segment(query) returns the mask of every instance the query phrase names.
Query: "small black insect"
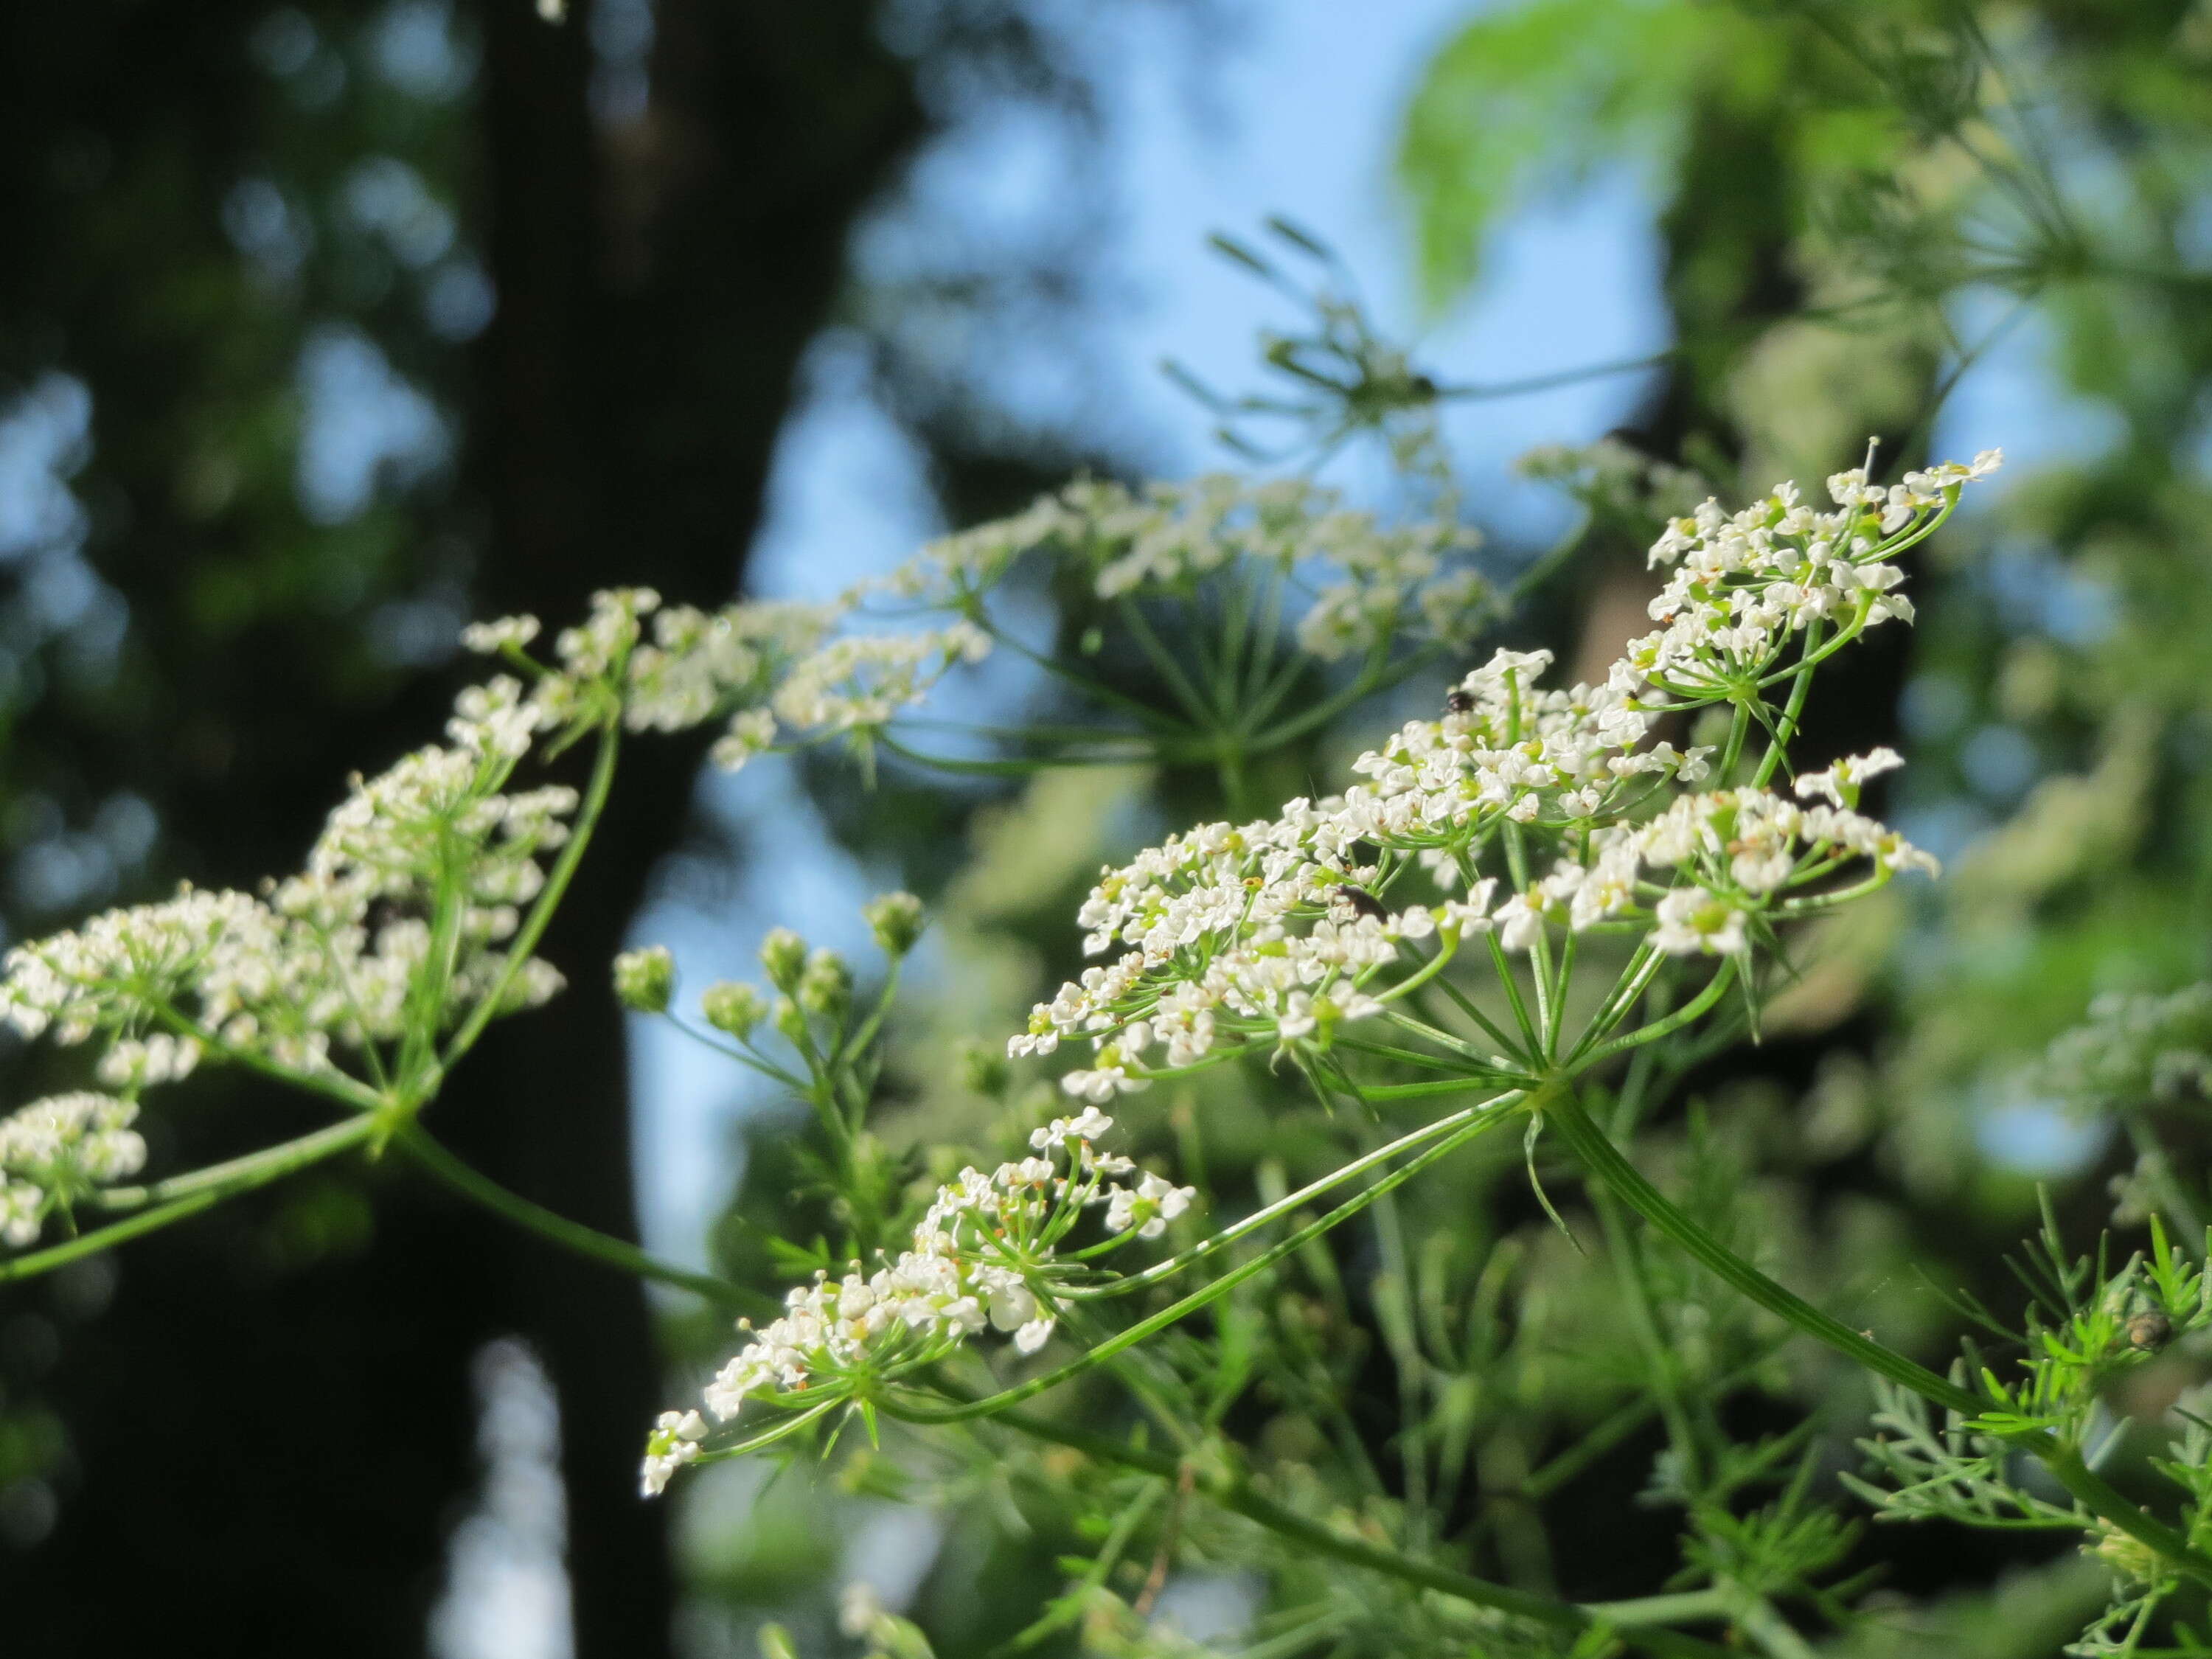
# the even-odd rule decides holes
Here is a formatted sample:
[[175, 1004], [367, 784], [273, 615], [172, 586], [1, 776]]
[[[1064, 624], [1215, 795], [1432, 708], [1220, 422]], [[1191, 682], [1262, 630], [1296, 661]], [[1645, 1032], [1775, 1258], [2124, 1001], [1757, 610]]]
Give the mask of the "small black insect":
[[2129, 1346], [2140, 1352], [2155, 1352], [2162, 1348], [2172, 1337], [2172, 1326], [2169, 1318], [2160, 1311], [2150, 1310], [2136, 1316], [2129, 1321], [2126, 1328]]
[[1462, 688], [1455, 688], [1447, 694], [1444, 703], [1446, 713], [1449, 714], [1463, 715], [1473, 712], [1475, 700], [1469, 692]]
[[1361, 915], [1380, 921], [1386, 919], [1389, 914], [1386, 908], [1376, 896], [1360, 887], [1349, 884], [1340, 884], [1336, 890], [1339, 896], [1348, 903]]

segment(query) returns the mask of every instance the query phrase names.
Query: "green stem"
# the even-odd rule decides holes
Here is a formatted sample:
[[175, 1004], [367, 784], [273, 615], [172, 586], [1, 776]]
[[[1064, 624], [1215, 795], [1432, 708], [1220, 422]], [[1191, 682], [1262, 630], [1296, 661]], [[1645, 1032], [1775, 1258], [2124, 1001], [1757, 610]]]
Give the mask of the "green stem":
[[[1331, 1037], [1328, 1047], [1332, 1053], [1350, 1052], [1386, 1060], [1416, 1068], [1448, 1073], [1463, 1083], [1480, 1084], [1491, 1079], [1510, 1075], [1484, 1065], [1470, 1068], [1451, 1060], [1411, 1049], [1349, 1037], [1340, 1033]], [[1368, 1093], [1367, 1085], [1359, 1085], [1357, 1091], [1364, 1097]], [[1431, 1029], [1419, 1026], [1419, 1021], [1410, 1024], [1419, 1029]]]
[[1163, 735], [1178, 735], [1190, 729], [1183, 723], [1167, 717], [1142, 700], [1131, 696], [1073, 668], [1057, 656], [1038, 653], [1002, 629], [979, 611], [971, 617], [994, 640], [1037, 666], [1071, 684], [1088, 698], [1118, 709]]
[[1745, 703], [1738, 702], [1735, 704], [1730, 729], [1728, 734], [1720, 763], [1715, 774], [1715, 787], [1723, 788], [1729, 787], [1735, 769], [1740, 759], [1750, 722], [1750, 710]]
[[[1067, 1287], [1059, 1293], [1073, 1300], [1118, 1295], [1159, 1283], [1253, 1232], [1295, 1211], [1333, 1188], [1413, 1147], [1511, 1107], [1520, 1097], [1511, 1092], [1425, 1125], [1340, 1167], [1313, 1182], [1270, 1203], [1193, 1248], [1140, 1273], [1096, 1287]], [[1447, 1085], [1463, 1091], [1466, 1085], [1462, 1079]]]
[[1116, 606], [1146, 658], [1159, 672], [1195, 727], [1203, 731], [1218, 730], [1212, 709], [1145, 618], [1137, 602], [1124, 598]]
[[612, 717], [602, 729], [593, 769], [573, 830], [532, 909], [506, 956], [498, 977], [456, 1031], [439, 1060], [440, 1073], [449, 1071], [470, 1049], [499, 1010], [522, 966], [536, 949], [584, 855], [611, 793], [619, 745], [619, 722]]
[[1238, 699], [1240, 704], [1249, 708], [1260, 688], [1267, 684], [1276, 663], [1280, 629], [1281, 602], [1284, 583], [1279, 568], [1271, 562], [1267, 565], [1258, 620], [1252, 631], [1251, 644]]
[[1424, 647], [1393, 665], [1388, 661], [1388, 641], [1370, 653], [1370, 659], [1350, 684], [1319, 703], [1271, 727], [1253, 740], [1253, 748], [1264, 750], [1278, 747], [1323, 725], [1359, 701], [1404, 681], [1441, 654], [1434, 647]]
[[1605, 1043], [1586, 1055], [1570, 1060], [1576, 1073], [1585, 1071], [1616, 1054], [1658, 1040], [1698, 1019], [1716, 1004], [1735, 977], [1739, 958], [1730, 955], [1698, 996], [1672, 1013]]
[[[1832, 1318], [1735, 1255], [1652, 1187], [1600, 1129], [1571, 1091], [1560, 1091], [1548, 1105], [1551, 1119], [1588, 1171], [1605, 1182], [1622, 1201], [1724, 1282], [1793, 1326], [1869, 1369], [1969, 1419], [1981, 1417], [1989, 1402]], [[2028, 1430], [1995, 1437], [2038, 1458], [2085, 1509], [2141, 1541], [2194, 1580], [2212, 1586], [2212, 1562], [2197, 1553], [2184, 1536], [2124, 1498], [2088, 1468], [2078, 1451], [2043, 1430]]]
[[1065, 752], [1050, 756], [994, 759], [953, 757], [918, 750], [891, 737], [887, 728], [875, 731], [872, 741], [915, 765], [954, 775], [1027, 777], [1056, 768], [1088, 767], [1116, 767], [1147, 764], [1174, 759], [1175, 750], [1161, 744], [1145, 752], [1075, 754]]
[[1589, 1172], [1607, 1185], [1627, 1206], [1726, 1283], [1806, 1333], [1830, 1345], [1866, 1367], [1948, 1408], [1977, 1417], [1987, 1403], [1967, 1391], [1832, 1319], [1735, 1255], [1656, 1189], [1614, 1146], [1572, 1092], [1562, 1091], [1549, 1103], [1549, 1118]]
[[1634, 952], [1568, 1056], [1571, 1065], [1591, 1045], [1604, 1039], [1625, 1019], [1650, 986], [1667, 958], [1651, 947], [1647, 937], [1638, 942]]
[[1231, 820], [1243, 821], [1251, 811], [1249, 781], [1243, 750], [1232, 741], [1224, 739], [1216, 756], [1217, 774], [1226, 812]]
[[1237, 722], [1238, 732], [1249, 735], [1273, 714], [1275, 709], [1313, 664], [1294, 646], [1283, 652], [1279, 665], [1273, 668], [1269, 678], [1251, 695]]
[[1212, 1502], [1322, 1554], [1479, 1606], [1505, 1613], [1555, 1629], [1579, 1632], [1599, 1626], [1619, 1631], [1627, 1641], [1662, 1659], [1720, 1659], [1728, 1650], [1705, 1640], [1643, 1625], [1725, 1615], [1720, 1598], [1707, 1593], [1579, 1606], [1502, 1585], [1374, 1545], [1308, 1518], [1259, 1492], [1249, 1478], [1016, 1412], [1006, 1412], [995, 1419], [1031, 1437], [1078, 1450], [1095, 1459], [1173, 1481], [1185, 1480]]
[[1242, 697], [1249, 630], [1251, 617], [1248, 585], [1243, 580], [1244, 571], [1242, 561], [1226, 574], [1221, 647], [1216, 659], [1219, 675], [1217, 702], [1224, 720], [1232, 720]]
[[177, 1033], [192, 1038], [209, 1054], [263, 1075], [289, 1088], [320, 1095], [356, 1112], [374, 1112], [386, 1104], [386, 1097], [342, 1071], [311, 1072], [293, 1070], [253, 1050], [233, 1045], [216, 1031], [185, 1015], [166, 1001], [155, 1000], [149, 1003], [157, 1018]]
[[1856, 641], [1864, 632], [1864, 620], [1871, 604], [1871, 595], [1857, 607], [1856, 614], [1827, 642], [1802, 658], [1797, 664], [1763, 676], [1758, 682], [1758, 689], [1762, 690], [1818, 666]]
[[[1483, 1054], [1480, 1048], [1462, 1039], [1386, 1003], [1382, 1017], [1391, 1024], [1418, 1035], [1472, 1063], [1480, 1070], [1494, 1073], [1496, 1069], [1492, 1063], [1502, 1056]], [[1431, 1057], [1419, 1062], [1448, 1069], [1451, 1063]], [[1355, 1041], [1339, 1036], [1332, 1039], [1332, 1045], [1355, 1046]]]
[[1582, 549], [1595, 520], [1595, 515], [1586, 509], [1569, 532], [1522, 570], [1501, 595], [1503, 611], [1509, 616], [1517, 611], [1522, 602], [1539, 589]]
[[1819, 659], [1814, 655], [1819, 643], [1820, 623], [1817, 620], [1809, 625], [1801, 663], [1772, 742], [1765, 753], [1752, 781], [1754, 788], [1765, 786], [1784, 758], [1788, 744], [1795, 734], [1811, 684], [1813, 671]]
[[327, 929], [318, 921], [307, 922], [333, 979], [337, 981], [345, 999], [347, 1008], [362, 1033], [361, 1050], [368, 1068], [372, 1085], [380, 1093], [389, 1091], [391, 1079], [371, 1032], [371, 1027], [357, 996], [350, 973], [337, 951]]
[[710, 1275], [698, 1273], [660, 1261], [632, 1243], [580, 1224], [513, 1193], [453, 1154], [416, 1124], [408, 1124], [397, 1133], [396, 1139], [430, 1174], [463, 1196], [524, 1230], [536, 1233], [563, 1249], [621, 1272], [678, 1288], [725, 1305], [768, 1312], [774, 1305], [772, 1299]]
[[1552, 1021], [1547, 1034], [1547, 1045], [1544, 1058], [1547, 1064], [1556, 1064], [1567, 998], [1571, 985], [1574, 967], [1578, 950], [1579, 935], [1570, 930], [1565, 936], [1560, 948], [1551, 997]]
[[267, 1184], [368, 1139], [376, 1127], [375, 1120], [362, 1115], [270, 1148], [143, 1188], [112, 1190], [102, 1196], [106, 1204], [118, 1206], [134, 1202], [154, 1206], [123, 1220], [52, 1247], [0, 1261], [0, 1282], [30, 1278], [173, 1224], [236, 1194]]
[[1774, 1659], [1817, 1659], [1814, 1650], [1764, 1597], [1754, 1597], [1736, 1611], [1735, 1619], [1743, 1633], [1749, 1636]]
[[1226, 721], [1232, 714], [1234, 698], [1225, 680], [1222, 663], [1209, 646], [1203, 602], [1194, 594], [1189, 605], [1190, 625], [1188, 631], [1189, 648], [1195, 659], [1199, 674], [1198, 683], [1211, 706], [1216, 723]]
[[1684, 355], [1685, 348], [1679, 346], [1646, 356], [1607, 361], [1570, 369], [1552, 371], [1522, 379], [1486, 384], [1471, 383], [1438, 387], [1434, 395], [1439, 400], [1482, 400], [1516, 397], [1599, 378], [1630, 373], [1661, 365]]
[[1638, 1243], [1625, 1224], [1620, 1200], [1603, 1182], [1593, 1178], [1587, 1183], [1628, 1309], [1635, 1337], [1644, 1353], [1656, 1405], [1674, 1451], [1683, 1465], [1685, 1486], [1695, 1489], [1702, 1461], [1702, 1447], [1683, 1399], [1682, 1382], [1676, 1354], [1665, 1341], [1644, 1264]]
[[1533, 1057], [1522, 1053], [1517, 1044], [1449, 979], [1437, 981], [1437, 985], [1455, 1005], [1492, 1039], [1501, 1052], [1497, 1057], [1517, 1059], [1530, 1066], [1534, 1065]]
[[432, 908], [431, 940], [422, 965], [409, 985], [404, 1010], [405, 1029], [396, 1064], [401, 1094], [411, 1105], [425, 1101], [434, 1093], [438, 1082], [438, 1068], [429, 1064], [435, 1051], [435, 1036], [447, 1004], [459, 958], [461, 928], [468, 899], [465, 888], [465, 856], [457, 847], [459, 838], [448, 825], [440, 831], [437, 853], [438, 882]]
[[1495, 932], [1487, 930], [1484, 936], [1492, 957], [1495, 971], [1525, 1046], [1522, 1052], [1533, 1060], [1543, 1053], [1543, 1046], [1535, 1027], [1531, 1021], [1518, 988], [1515, 971]]

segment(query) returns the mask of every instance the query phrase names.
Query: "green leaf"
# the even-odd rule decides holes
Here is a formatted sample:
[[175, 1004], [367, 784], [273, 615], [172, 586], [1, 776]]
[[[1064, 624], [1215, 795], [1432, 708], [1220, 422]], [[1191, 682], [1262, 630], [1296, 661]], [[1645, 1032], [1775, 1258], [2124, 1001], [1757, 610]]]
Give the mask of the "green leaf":
[[1529, 0], [1526, 4], [1476, 20], [1443, 46], [1425, 70], [1403, 116], [1395, 167], [1413, 215], [1422, 294], [1430, 307], [1441, 308], [1477, 276], [1485, 237], [1534, 190], [1551, 179], [1577, 182], [1600, 164], [1625, 158], [1665, 170], [1674, 160], [1685, 113], [1699, 99], [1763, 102], [1780, 90], [1785, 40], [1772, 25], [1759, 25], [1729, 6], [1696, 3], [1696, 0]]

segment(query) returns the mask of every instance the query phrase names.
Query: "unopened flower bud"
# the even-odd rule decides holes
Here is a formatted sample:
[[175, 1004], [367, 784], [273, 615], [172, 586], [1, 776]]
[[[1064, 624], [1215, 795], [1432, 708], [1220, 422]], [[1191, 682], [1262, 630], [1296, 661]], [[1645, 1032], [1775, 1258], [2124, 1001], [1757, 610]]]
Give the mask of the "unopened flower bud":
[[760, 959], [773, 985], [787, 994], [795, 991], [806, 963], [807, 955], [805, 940], [788, 928], [777, 927], [764, 938], [759, 951]]
[[2154, 1583], [2165, 1569], [2162, 1559], [2148, 1547], [2107, 1522], [2100, 1522], [2095, 1542], [2084, 1542], [2083, 1552], [2100, 1557], [2130, 1581], [2145, 1584]]
[[2136, 1315], [2127, 1322], [2126, 1332], [2130, 1346], [2139, 1352], [2156, 1352], [2166, 1345], [2172, 1334], [2172, 1322], [2166, 1314], [2157, 1310], [2151, 1310]]
[[796, 994], [801, 1006], [811, 1013], [830, 1020], [840, 1017], [850, 1005], [853, 985], [851, 972], [841, 956], [827, 948], [817, 949], [808, 957]]
[[746, 1038], [769, 1012], [766, 1000], [756, 987], [742, 981], [719, 981], [708, 987], [701, 998], [701, 1013], [713, 1028], [741, 1040]]
[[985, 1044], [970, 1042], [963, 1044], [959, 1057], [963, 1081], [971, 1091], [991, 1099], [1002, 1097], [1011, 1078], [1011, 1068], [1004, 1054]]
[[617, 956], [612, 966], [613, 986], [617, 998], [629, 1010], [647, 1014], [659, 1014], [668, 1008], [676, 974], [672, 955], [665, 946], [655, 945]]
[[921, 929], [922, 902], [911, 893], [898, 891], [878, 896], [864, 908], [863, 913], [880, 948], [894, 960], [902, 957], [912, 949]]

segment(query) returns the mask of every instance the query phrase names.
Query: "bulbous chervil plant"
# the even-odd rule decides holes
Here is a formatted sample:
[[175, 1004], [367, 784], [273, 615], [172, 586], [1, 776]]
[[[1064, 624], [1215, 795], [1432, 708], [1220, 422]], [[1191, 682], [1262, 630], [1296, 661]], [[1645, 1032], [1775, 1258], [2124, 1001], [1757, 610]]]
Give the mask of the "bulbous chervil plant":
[[[1802, 1334], [1869, 1373], [1878, 1392], [1860, 1496], [1881, 1515], [2072, 1531], [2112, 1566], [2113, 1599], [2072, 1652], [2134, 1652], [2161, 1608], [2212, 1583], [2212, 1435], [2192, 1427], [2162, 1468], [2175, 1493], [2141, 1504], [2097, 1474], [2109, 1381], [2212, 1316], [2196, 1259], [2155, 1224], [2148, 1255], [2078, 1263], [2047, 1233], [2019, 1352], [1934, 1373], [1785, 1289], [1699, 1181], [1672, 1198], [1623, 1150], [1690, 1069], [1756, 1033], [1763, 1001], [1804, 964], [1806, 927], [1936, 861], [1858, 809], [1866, 780], [1900, 763], [1889, 750], [1809, 763], [1796, 749], [1814, 677], [1871, 629], [1911, 617], [1902, 561], [1998, 463], [1995, 453], [1877, 483], [1863, 466], [1829, 478], [1823, 506], [1789, 485], [1732, 514], [1710, 500], [1665, 524], [1651, 620], [1598, 684], [1558, 685], [1548, 652], [1498, 649], [1352, 763], [1336, 790], [1256, 809], [1255, 769], [1291, 743], [1465, 654], [1520, 597], [1483, 580], [1447, 493], [1414, 522], [1384, 524], [1304, 480], [1070, 488], [826, 605], [749, 602], [710, 613], [615, 589], [543, 651], [535, 618], [481, 623], [465, 640], [501, 670], [459, 696], [444, 741], [354, 787], [298, 872], [254, 894], [185, 890], [12, 951], [0, 1001], [21, 1033], [93, 1049], [91, 1086], [23, 1107], [0, 1124], [0, 1279], [41, 1273], [351, 1150], [392, 1151], [550, 1243], [734, 1307], [745, 1292], [551, 1215], [461, 1163], [425, 1127], [445, 1080], [491, 1022], [542, 1005], [562, 981], [535, 950], [586, 854], [630, 735], [717, 726], [716, 763], [834, 741], [858, 759], [1015, 775], [1114, 760], [1212, 769], [1231, 819], [1184, 828], [1101, 875], [1073, 920], [1091, 964], [973, 1066], [1003, 1159], [889, 1151], [875, 1115], [901, 968], [924, 928], [919, 901], [889, 894], [866, 912], [889, 969], [871, 988], [843, 958], [779, 929], [761, 950], [765, 985], [721, 982], [680, 1002], [666, 951], [632, 951], [612, 965], [616, 994], [774, 1081], [813, 1114], [809, 1170], [840, 1234], [777, 1245], [800, 1282], [644, 1440], [643, 1490], [777, 1443], [896, 1461], [902, 1496], [943, 1502], [1018, 1477], [1085, 1543], [1014, 1647], [1077, 1641], [1107, 1654], [1199, 1651], [1153, 1609], [1180, 1566], [1248, 1572], [1262, 1586], [1242, 1653], [1805, 1655], [1808, 1627], [1849, 1617], [1855, 1586], [1836, 1579], [1858, 1501], [1817, 1469], [1807, 1431], [1733, 1440], [1709, 1406]], [[1554, 1423], [1516, 1346], [1542, 1324], [1520, 1246], [1468, 1264], [1410, 1224], [1447, 1159], [1505, 1135], [1547, 1213], [1539, 1158], [1579, 1170], [1633, 1323], [1629, 1397], [1469, 1522], [1471, 1449], [1503, 1413]], [[1655, 1418], [1667, 1436], [1650, 1497], [1682, 1510], [1680, 1575], [1636, 1599], [1584, 1604], [1543, 1592], [1538, 1503]], [[139, 1112], [160, 1087], [216, 1065], [276, 1078], [329, 1108], [327, 1125], [227, 1164], [143, 1178]], [[1255, 1201], [1212, 1188], [1205, 1159], [1206, 1089], [1228, 1086], [1320, 1103], [1332, 1164], [1296, 1186], [1265, 1159]], [[2050, 1063], [2077, 1092], [2118, 1077], [2203, 1078], [2203, 998], [2101, 1011]], [[1082, 718], [930, 739], [915, 710], [942, 677], [998, 650], [1026, 657]], [[1358, 1386], [1334, 1231], [1371, 1225], [1363, 1297], [1399, 1389], [1386, 1470], [1348, 1404]], [[1080, 649], [1043, 651], [1007, 624], [1006, 588], [1042, 580], [1071, 598]], [[844, 1633], [871, 1653], [923, 1651], [921, 1630], [856, 1588]], [[1632, 463], [1605, 447], [1539, 464], [1596, 501]], [[532, 770], [580, 746], [592, 756], [580, 790]], [[1164, 1137], [1145, 1094], [1182, 1101]]]

